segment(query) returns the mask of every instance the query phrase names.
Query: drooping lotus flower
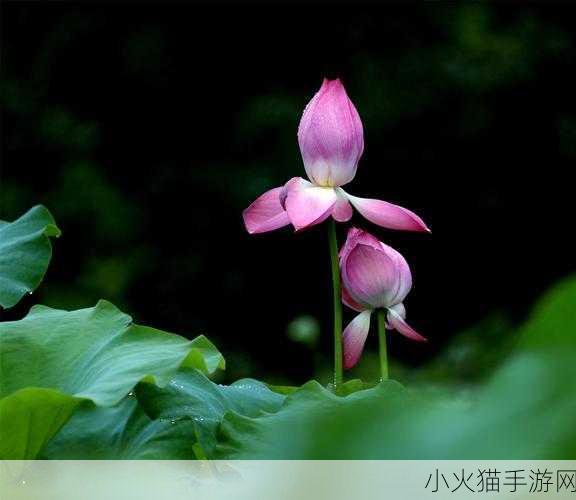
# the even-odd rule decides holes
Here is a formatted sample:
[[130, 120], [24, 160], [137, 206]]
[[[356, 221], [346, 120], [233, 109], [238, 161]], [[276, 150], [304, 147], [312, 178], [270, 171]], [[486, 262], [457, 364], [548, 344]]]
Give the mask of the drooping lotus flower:
[[295, 176], [283, 186], [272, 189], [263, 194], [246, 209], [243, 214], [246, 229], [250, 234], [270, 231], [292, 224], [297, 231], [322, 222], [331, 216], [338, 222], [348, 221], [352, 216], [354, 206], [366, 219], [385, 228], [414, 231], [429, 231], [422, 219], [412, 212], [402, 207], [380, 200], [360, 198], [348, 194], [340, 187], [353, 180], [364, 146], [362, 123], [356, 109], [339, 79], [330, 81], [325, 79], [320, 89], [305, 108], [298, 130], [298, 140], [305, 168], [309, 181]]
[[342, 280], [342, 300], [346, 305], [360, 313], [346, 328], [343, 333], [344, 366], [347, 370], [356, 364], [361, 355], [369, 329], [371, 316], [376, 309], [386, 309], [387, 329], [394, 329], [410, 339], [418, 341], [427, 341], [405, 322], [406, 313], [403, 301], [412, 287], [412, 279], [409, 266], [401, 254], [363, 230], [351, 228], [339, 255]]

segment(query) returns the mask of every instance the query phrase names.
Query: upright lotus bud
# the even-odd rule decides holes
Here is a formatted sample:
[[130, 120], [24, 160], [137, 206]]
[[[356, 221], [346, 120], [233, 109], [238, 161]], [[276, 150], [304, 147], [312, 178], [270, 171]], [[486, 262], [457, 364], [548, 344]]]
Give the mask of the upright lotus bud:
[[349, 182], [354, 178], [359, 160], [363, 152], [363, 129], [359, 115], [339, 80], [324, 80], [322, 86], [305, 108], [299, 127], [298, 139], [306, 171], [311, 182], [299, 177], [294, 177], [283, 186], [270, 189], [253, 202], [243, 213], [245, 227], [250, 234], [271, 231], [290, 224], [299, 231], [320, 223], [331, 217], [338, 222], [346, 222], [352, 217], [354, 208], [369, 221], [386, 228], [411, 231], [430, 231], [420, 217], [403, 207], [382, 200], [361, 198], [347, 193], [341, 186]]
[[319, 186], [340, 186], [349, 182], [354, 178], [358, 162], [363, 152], [364, 147], [362, 122], [355, 107], [349, 98], [340, 80], [329, 80], [325, 79], [320, 89], [308, 104], [301, 119], [298, 132], [298, 140], [306, 171], [309, 178], [313, 183]]

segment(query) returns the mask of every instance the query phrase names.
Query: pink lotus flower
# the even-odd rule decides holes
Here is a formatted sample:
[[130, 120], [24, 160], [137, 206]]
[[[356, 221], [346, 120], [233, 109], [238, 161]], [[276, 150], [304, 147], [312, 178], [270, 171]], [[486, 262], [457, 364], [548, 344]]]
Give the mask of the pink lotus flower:
[[412, 279], [410, 269], [404, 257], [397, 251], [381, 242], [365, 231], [355, 228], [351, 228], [339, 255], [342, 280], [342, 301], [351, 308], [361, 313], [343, 331], [344, 367], [348, 369], [354, 366], [360, 358], [370, 325], [371, 314], [376, 309], [385, 309], [387, 313], [387, 328], [396, 330], [412, 340], [427, 341], [405, 322], [406, 313], [403, 301], [412, 287]]
[[338, 79], [330, 81], [325, 79], [320, 89], [305, 108], [298, 130], [298, 140], [305, 168], [309, 181], [295, 176], [283, 186], [272, 189], [263, 194], [242, 213], [248, 233], [261, 233], [277, 229], [290, 224], [298, 231], [322, 222], [331, 216], [338, 222], [347, 222], [352, 216], [354, 207], [368, 220], [385, 228], [414, 231], [429, 231], [422, 219], [408, 209], [384, 201], [354, 197], [341, 188], [353, 179], [364, 147], [362, 123], [355, 107], [347, 95], [343, 85]]

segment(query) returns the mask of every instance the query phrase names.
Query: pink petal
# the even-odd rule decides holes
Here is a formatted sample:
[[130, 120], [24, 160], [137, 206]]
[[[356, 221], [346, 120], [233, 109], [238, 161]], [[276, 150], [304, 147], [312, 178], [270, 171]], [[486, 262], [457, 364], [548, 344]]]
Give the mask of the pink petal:
[[348, 230], [347, 238], [339, 253], [340, 263], [348, 256], [350, 252], [356, 245], [361, 243], [372, 247], [376, 249], [381, 249], [381, 242], [375, 237], [369, 233], [361, 229], [353, 227]]
[[353, 211], [352, 207], [346, 198], [338, 196], [337, 200], [333, 208], [332, 213], [332, 217], [338, 222], [345, 222], [349, 221], [352, 217]]
[[349, 307], [354, 310], [361, 312], [365, 310], [365, 307], [364, 307], [360, 304], [354, 300], [344, 285], [341, 288], [341, 292], [342, 302]]
[[409, 210], [382, 200], [368, 199], [348, 195], [348, 198], [354, 207], [369, 221], [386, 228], [399, 230], [427, 232], [431, 232], [421, 218]]
[[[398, 305], [393, 308], [388, 309], [387, 319], [389, 327], [396, 330], [403, 335], [412, 340], [422, 342], [427, 342], [427, 339], [421, 335], [406, 323], [401, 314], [395, 310], [398, 306]], [[402, 305], [402, 311], [404, 310]]]
[[380, 242], [381, 247], [382, 249], [390, 259], [393, 262], [396, 274], [395, 286], [388, 296], [388, 299], [393, 305], [403, 301], [409, 292], [412, 286], [412, 275], [408, 264], [404, 257], [400, 253], [390, 246]]
[[345, 88], [338, 79], [330, 81], [325, 79], [320, 89], [305, 108], [298, 130], [298, 139], [306, 171], [310, 180], [319, 186], [339, 186], [350, 182], [355, 175], [358, 162], [362, 154], [364, 145], [362, 123], [355, 107], [347, 95]]
[[347, 326], [343, 333], [343, 354], [344, 368], [349, 369], [356, 365], [362, 353], [369, 329], [370, 323], [371, 311], [367, 310], [357, 315], [355, 319]]
[[260, 233], [274, 230], [288, 225], [290, 222], [289, 218], [280, 201], [280, 195], [283, 189], [281, 186], [270, 190], [264, 193], [247, 208], [243, 212], [244, 223], [247, 230], [250, 234]]
[[[399, 303], [392, 306], [388, 309], [394, 311], [403, 319], [407, 318], [406, 317], [406, 312], [405, 307], [403, 303]], [[394, 329], [387, 321], [386, 325], [386, 329]]]
[[331, 215], [334, 206], [338, 198], [334, 188], [319, 187], [301, 178], [297, 178], [287, 182], [287, 186], [285, 205], [289, 220], [297, 231], [322, 222]]
[[350, 253], [345, 261], [342, 271], [342, 277], [344, 285], [355, 300], [361, 304], [369, 306], [373, 308], [390, 306], [397, 289], [398, 273], [393, 262], [385, 252], [363, 244], [357, 244]]
[[[384, 273], [390, 278], [385, 284], [381, 284], [379, 291], [380, 298], [372, 297], [368, 303], [372, 307], [380, 306], [385, 307], [402, 302], [412, 287], [412, 279], [410, 269], [407, 262], [401, 254], [391, 247], [381, 242], [365, 231], [354, 227], [349, 230], [346, 241], [339, 253], [341, 273], [344, 286], [348, 288], [350, 298], [356, 303], [366, 303], [367, 296], [356, 296], [356, 285], [360, 286], [360, 283], [354, 283], [354, 277], [349, 274], [348, 260], [350, 255], [359, 245], [363, 245], [383, 254], [388, 258], [375, 265], [375, 269], [366, 271], [375, 277]], [[359, 262], [359, 266], [365, 265]]]

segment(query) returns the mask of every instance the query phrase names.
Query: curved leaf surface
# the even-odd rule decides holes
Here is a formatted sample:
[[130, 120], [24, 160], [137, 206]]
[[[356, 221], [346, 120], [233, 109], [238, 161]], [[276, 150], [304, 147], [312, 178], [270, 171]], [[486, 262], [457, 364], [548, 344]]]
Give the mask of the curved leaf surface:
[[242, 415], [254, 417], [278, 410], [285, 398], [271, 391], [262, 383], [252, 380], [241, 380], [229, 386], [215, 384], [198, 371], [185, 369], [176, 374], [165, 387], [161, 387], [145, 382], [138, 385], [135, 391], [114, 407], [97, 407], [89, 403], [84, 404], [48, 445], [41, 458], [62, 459], [182, 459], [207, 458], [213, 455], [216, 444], [216, 430], [226, 412], [232, 410]]
[[195, 439], [201, 447], [205, 456], [212, 457], [216, 446], [216, 431], [225, 414], [229, 411], [248, 417], [255, 417], [278, 411], [284, 401], [285, 397], [272, 391], [263, 383], [250, 379], [240, 380], [228, 386], [216, 384], [196, 370], [181, 370], [164, 388], [145, 383], [139, 384], [136, 390], [137, 396], [144, 410], [154, 418], [179, 422], [188, 420], [193, 422]]
[[224, 366], [223, 357], [207, 339], [202, 336], [190, 341], [182, 337], [148, 327], [133, 324], [131, 317], [123, 313], [109, 302], [100, 301], [95, 307], [73, 311], [64, 311], [36, 305], [25, 318], [19, 321], [0, 323], [0, 398], [24, 387], [41, 387], [57, 389], [64, 393], [94, 401], [96, 405], [110, 406], [118, 402], [143, 378], [163, 385], [183, 366], [195, 368], [210, 373]]
[[12, 223], [0, 221], [0, 306], [6, 308], [15, 306], [25, 294], [30, 293], [37, 288], [46, 273], [52, 254], [50, 238], [59, 236], [60, 232], [50, 212], [44, 206], [36, 206]]
[[[168, 382], [181, 367], [191, 367], [208, 374], [224, 366], [224, 359], [210, 341], [202, 336], [190, 341], [179, 336], [131, 323], [132, 319], [108, 302], [100, 301], [95, 307], [73, 311], [63, 311], [41, 306], [34, 307], [26, 317], [19, 321], [0, 323], [0, 403], [2, 411], [2, 433], [11, 437], [11, 442], [0, 448], [0, 458], [32, 458], [68, 418], [79, 401], [88, 400], [98, 406], [113, 406], [120, 401], [141, 381], [162, 385]], [[44, 418], [42, 425], [29, 423]]]
[[81, 400], [52, 389], [30, 388], [24, 388], [0, 400], [0, 428], [2, 432], [2, 438], [0, 442], [0, 458], [4, 460], [34, 459], [48, 441], [70, 417]]
[[153, 420], [142, 410], [134, 396], [130, 395], [113, 407], [95, 407], [91, 402], [86, 402], [77, 410], [69, 421], [48, 444], [39, 457], [43, 459], [131, 459], [163, 459], [184, 460], [195, 459], [193, 422], [189, 420], [180, 421], [161, 419]]

